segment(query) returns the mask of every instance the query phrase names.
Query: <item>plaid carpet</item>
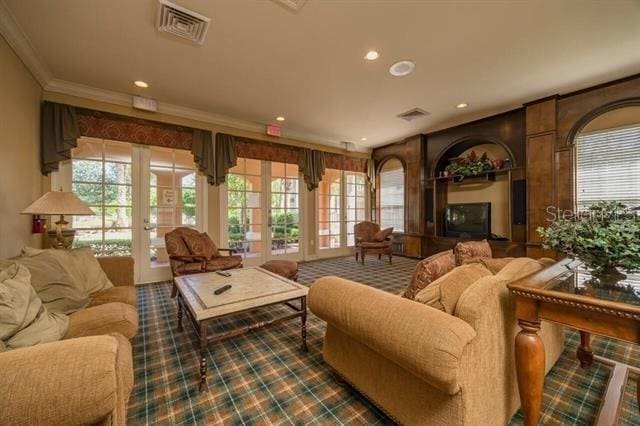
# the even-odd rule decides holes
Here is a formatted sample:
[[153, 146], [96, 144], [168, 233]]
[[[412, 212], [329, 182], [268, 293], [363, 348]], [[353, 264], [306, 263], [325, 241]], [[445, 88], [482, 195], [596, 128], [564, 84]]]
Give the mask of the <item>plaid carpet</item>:
[[[208, 353], [208, 392], [198, 393], [198, 342], [188, 322], [181, 333], [176, 332], [177, 312], [175, 300], [170, 299], [170, 282], [138, 286], [140, 331], [133, 342], [135, 383], [128, 410], [129, 424], [387, 424], [391, 422], [382, 412], [349, 387], [338, 384], [323, 361], [321, 353], [324, 323], [311, 313], [307, 321], [309, 353], [299, 350], [299, 322], [295, 321], [253, 332], [210, 346]], [[577, 333], [568, 332], [566, 351], [545, 380], [543, 424], [592, 424], [597, 413], [609, 373], [608, 367], [596, 363], [588, 370], [582, 370], [573, 357], [579, 339]], [[337, 275], [394, 293], [404, 288], [409, 281], [416, 261], [395, 257], [393, 266], [370, 257], [364, 267], [350, 258], [339, 258], [300, 264], [300, 282], [308, 285], [321, 276]], [[640, 367], [640, 351], [638, 347], [602, 338], [594, 338], [592, 344], [596, 354]], [[216, 331], [227, 330], [285, 312], [282, 307], [273, 307], [222, 321], [216, 324]], [[638, 424], [638, 406], [635, 400], [636, 381], [628, 384], [620, 424]], [[522, 424], [521, 413], [517, 413], [510, 423]]]

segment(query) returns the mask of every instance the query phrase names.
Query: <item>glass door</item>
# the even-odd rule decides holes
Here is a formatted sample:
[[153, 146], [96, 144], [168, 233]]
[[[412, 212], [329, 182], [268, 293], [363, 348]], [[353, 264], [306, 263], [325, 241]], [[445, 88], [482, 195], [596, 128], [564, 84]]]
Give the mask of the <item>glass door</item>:
[[248, 266], [258, 265], [272, 258], [281, 257], [297, 260], [301, 255], [300, 244], [300, 186], [299, 173], [297, 165], [243, 158], [239, 158], [236, 166], [230, 169], [226, 182], [226, 197], [223, 191], [222, 198], [226, 200], [226, 205], [221, 204], [221, 212], [222, 222], [226, 221], [221, 233], [227, 237], [228, 246], [244, 257], [244, 264]]

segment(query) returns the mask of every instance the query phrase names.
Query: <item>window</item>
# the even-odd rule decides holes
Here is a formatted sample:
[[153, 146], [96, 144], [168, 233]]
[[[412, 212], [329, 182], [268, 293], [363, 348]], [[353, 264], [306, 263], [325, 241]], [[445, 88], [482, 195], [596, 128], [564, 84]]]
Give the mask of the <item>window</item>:
[[341, 248], [342, 230], [342, 171], [334, 169], [326, 169], [325, 174], [318, 188], [318, 245], [319, 249]]
[[395, 231], [404, 232], [404, 185], [405, 177], [404, 168], [401, 162], [397, 159], [388, 159], [382, 166], [379, 173], [380, 179], [379, 203], [380, 207], [380, 222], [381, 228], [393, 227]]
[[271, 186], [270, 190], [271, 196], [271, 246], [272, 254], [282, 254], [295, 253], [299, 252], [299, 233], [300, 229], [299, 222], [300, 213], [299, 194], [299, 175], [298, 166], [293, 164], [279, 163], [271, 162]]
[[365, 220], [366, 190], [365, 180], [366, 178], [364, 173], [350, 172], [345, 172], [346, 178], [346, 216], [347, 244], [350, 247], [355, 245], [354, 234], [354, 225]]
[[72, 152], [72, 191], [94, 211], [94, 216], [76, 216], [72, 218], [72, 225], [76, 230], [75, 247], [91, 247], [97, 256], [118, 255], [131, 255], [132, 225], [132, 146], [126, 143], [87, 138], [82, 138]]
[[262, 255], [262, 210], [261, 205], [262, 165], [260, 160], [242, 158], [238, 158], [236, 166], [229, 170], [227, 177], [228, 239], [229, 248], [234, 249], [244, 257], [256, 257]]
[[640, 207], [640, 123], [631, 125], [583, 133], [576, 138], [577, 152], [577, 171], [576, 175], [577, 191], [577, 203], [578, 211], [585, 211], [592, 205], [602, 200], [613, 201], [618, 201], [629, 207]]

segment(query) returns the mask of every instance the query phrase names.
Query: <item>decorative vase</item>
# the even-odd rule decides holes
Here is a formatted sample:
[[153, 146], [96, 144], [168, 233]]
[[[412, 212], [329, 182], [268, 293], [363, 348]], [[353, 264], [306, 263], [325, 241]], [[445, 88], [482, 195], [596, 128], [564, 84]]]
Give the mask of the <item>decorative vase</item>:
[[492, 165], [495, 170], [501, 170], [504, 166], [504, 160], [500, 159], [496, 159], [492, 160]]

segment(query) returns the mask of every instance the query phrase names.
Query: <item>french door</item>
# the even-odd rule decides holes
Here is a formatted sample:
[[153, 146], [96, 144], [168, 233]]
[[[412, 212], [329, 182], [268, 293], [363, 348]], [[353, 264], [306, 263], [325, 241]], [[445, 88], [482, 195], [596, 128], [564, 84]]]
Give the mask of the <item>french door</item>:
[[221, 196], [221, 241], [227, 241], [229, 248], [235, 249], [244, 259], [244, 265], [258, 265], [270, 259], [279, 258], [298, 260], [303, 256], [300, 244], [302, 231], [301, 218], [300, 176], [297, 165], [243, 158], [239, 158], [236, 166], [230, 169]]
[[150, 282], [171, 279], [168, 256], [164, 244], [164, 235], [176, 227], [185, 226], [206, 230], [204, 207], [206, 203], [206, 184], [196, 172], [192, 156], [188, 151], [157, 147], [142, 146], [121, 142], [83, 137], [78, 140], [78, 146], [72, 152], [72, 161], [61, 164], [60, 170], [52, 180], [52, 186], [71, 190], [90, 206], [96, 215], [90, 216], [76, 216], [72, 218], [72, 226], [76, 230], [75, 247], [90, 246], [97, 256], [131, 255], [135, 258], [135, 282]]

